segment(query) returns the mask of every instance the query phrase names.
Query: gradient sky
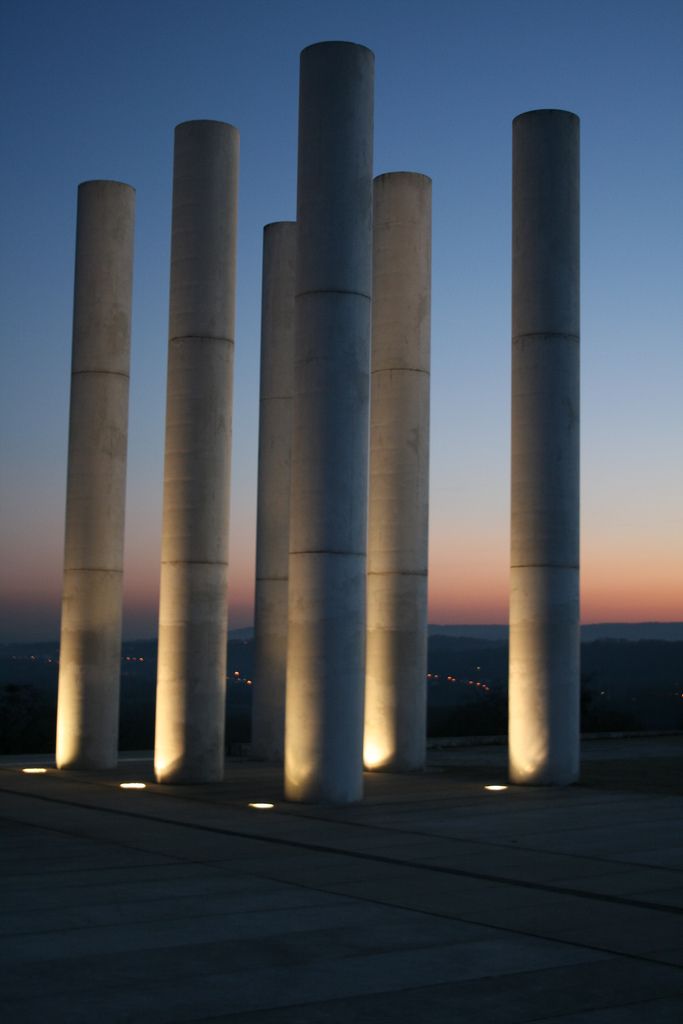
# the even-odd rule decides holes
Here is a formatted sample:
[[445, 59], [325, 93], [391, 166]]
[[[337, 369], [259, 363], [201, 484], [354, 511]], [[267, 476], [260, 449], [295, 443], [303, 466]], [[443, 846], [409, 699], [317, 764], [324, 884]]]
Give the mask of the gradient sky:
[[127, 506], [124, 630], [128, 637], [155, 635], [158, 591], [167, 331], [173, 127], [195, 117], [230, 121], [241, 129], [237, 330], [231, 530], [230, 626], [252, 622], [262, 225], [295, 216], [298, 52], [311, 42], [339, 38], [366, 44], [376, 53], [375, 171], [414, 170], [433, 176], [433, 271], [430, 622], [503, 622], [507, 618], [509, 483], [510, 257], [511, 119], [523, 110], [552, 106], [576, 111], [582, 119], [582, 597], [584, 621], [683, 620], [683, 4], [678, 0], [421, 0], [117, 0], [4, 0], [0, 25], [4, 155], [0, 164], [3, 228], [0, 243], [1, 438], [0, 641], [58, 636], [64, 518], [76, 199], [77, 183], [94, 178], [122, 179], [137, 188], [137, 212]]

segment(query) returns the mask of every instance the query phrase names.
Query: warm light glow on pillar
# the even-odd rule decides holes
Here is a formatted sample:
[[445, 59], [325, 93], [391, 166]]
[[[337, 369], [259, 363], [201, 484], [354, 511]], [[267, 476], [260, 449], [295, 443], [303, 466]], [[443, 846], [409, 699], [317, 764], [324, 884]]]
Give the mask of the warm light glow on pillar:
[[375, 721], [371, 739], [366, 738], [363, 751], [364, 766], [369, 770], [375, 770], [383, 768], [391, 764], [396, 754], [395, 745], [393, 741], [394, 732], [388, 720]]
[[366, 558], [372, 230], [372, 172], [374, 56], [364, 47], [344, 42], [322, 42], [306, 48], [301, 55], [297, 197], [294, 387], [292, 414], [284, 791], [287, 800], [340, 804], [361, 800], [366, 614]]
[[431, 180], [423, 175], [410, 172], [395, 172], [379, 176], [374, 183], [370, 465], [368, 517], [366, 677], [364, 739], [364, 760], [367, 768], [410, 772], [424, 767], [426, 731], [428, 509], [431, 238]]
[[509, 777], [514, 784], [569, 785], [579, 777], [580, 671], [579, 595], [580, 417], [579, 119], [569, 111], [536, 109], [516, 117], [513, 124], [511, 496], [511, 543], [509, 660]]
[[117, 764], [122, 603], [122, 584], [127, 438], [135, 192], [129, 185], [113, 181], [86, 181], [79, 186], [78, 203], [64, 559], [55, 760], [58, 769], [109, 769]]
[[168, 361], [155, 741], [155, 772], [158, 783], [215, 783], [223, 778], [226, 675], [230, 447], [231, 433], [237, 178], [240, 134], [233, 125], [203, 120], [181, 123], [175, 130]]

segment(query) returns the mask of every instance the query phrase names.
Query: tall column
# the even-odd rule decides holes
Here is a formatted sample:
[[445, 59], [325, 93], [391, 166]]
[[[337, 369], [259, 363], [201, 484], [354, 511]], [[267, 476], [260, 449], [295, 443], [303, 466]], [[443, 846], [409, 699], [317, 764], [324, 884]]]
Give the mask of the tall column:
[[580, 641], [579, 636], [579, 118], [561, 110], [536, 110], [521, 115], [513, 121], [512, 425], [512, 489], [509, 696], [509, 767], [511, 782], [533, 784], [569, 784], [577, 779], [579, 770]]
[[362, 763], [367, 513], [368, 425], [372, 215], [372, 170], [374, 55], [364, 47], [349, 43], [327, 42], [305, 48], [301, 57], [297, 223], [298, 237], [296, 300], [295, 381], [292, 432], [289, 587], [289, 609], [285, 749], [285, 793], [289, 800], [344, 803], [362, 798]]
[[253, 693], [251, 750], [253, 755], [269, 760], [281, 761], [283, 757], [287, 642], [291, 419], [294, 362], [294, 303], [296, 256], [296, 222], [280, 222], [267, 225], [264, 232], [262, 299], [260, 394], [255, 609], [255, 684]]
[[392, 173], [379, 176], [374, 183], [373, 278], [369, 516], [367, 598], [368, 602], [364, 756], [366, 767], [401, 771], [419, 769], [425, 764], [426, 728], [428, 496], [431, 264], [431, 179], [417, 173]]
[[129, 382], [135, 190], [129, 185], [113, 181], [89, 181], [79, 185], [78, 198], [63, 598], [62, 607], [56, 750], [58, 768], [100, 769], [114, 767], [117, 761], [121, 651], [122, 588]]
[[175, 130], [167, 404], [155, 750], [155, 773], [159, 782], [194, 783], [218, 781], [223, 777], [227, 638], [228, 533], [234, 332], [235, 260], [239, 134], [234, 126], [213, 121], [188, 121]]

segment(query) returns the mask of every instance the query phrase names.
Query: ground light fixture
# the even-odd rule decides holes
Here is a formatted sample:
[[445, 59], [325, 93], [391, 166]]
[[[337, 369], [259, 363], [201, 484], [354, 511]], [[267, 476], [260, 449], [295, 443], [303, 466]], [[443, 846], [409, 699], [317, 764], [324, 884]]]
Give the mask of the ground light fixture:
[[508, 786], [501, 784], [492, 784], [484, 786], [485, 790], [493, 792], [503, 791], [507, 790]]
[[274, 804], [269, 802], [250, 802], [248, 805], [249, 808], [259, 810], [268, 810], [274, 808]]
[[43, 767], [26, 767], [22, 769], [22, 773], [27, 774], [43, 774], [47, 773], [47, 768]]
[[120, 784], [120, 788], [125, 789], [129, 789], [138, 790], [147, 788], [145, 782], [125, 782]]

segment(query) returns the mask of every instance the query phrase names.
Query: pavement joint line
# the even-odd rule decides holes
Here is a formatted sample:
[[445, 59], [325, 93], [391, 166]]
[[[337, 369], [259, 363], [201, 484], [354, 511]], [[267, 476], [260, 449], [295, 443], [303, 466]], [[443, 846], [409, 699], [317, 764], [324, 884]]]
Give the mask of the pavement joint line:
[[438, 865], [403, 860], [362, 851], [340, 849], [336, 847], [273, 836], [266, 836], [235, 829], [228, 829], [197, 823], [178, 822], [170, 818], [107, 807], [99, 807], [32, 793], [20, 793], [0, 786], [0, 792], [15, 796], [78, 808], [84, 810], [116, 815], [192, 830], [233, 837], [296, 849], [304, 849], [313, 852], [348, 857], [352, 859], [420, 870], [457, 877], [468, 878], [559, 895], [682, 916], [683, 908], [647, 901], [635, 900], [610, 894], [590, 892], [541, 883]]
[[[538, 941], [552, 943], [591, 951], [606, 955], [612, 959], [622, 958], [650, 964], [655, 964], [676, 970], [680, 969], [653, 956], [614, 950], [608, 947], [593, 945], [559, 937], [546, 935], [507, 926], [444, 913], [435, 910], [405, 905], [365, 895], [337, 893], [333, 888], [312, 885], [301, 881], [285, 880], [264, 874], [247, 874], [251, 877], [262, 879], [279, 884], [321, 893], [327, 895], [335, 895], [350, 899], [399, 910], [409, 913], [416, 913], [452, 922], [457, 920], [461, 923], [517, 936], [521, 935]], [[136, 815], [131, 812], [90, 806], [62, 800], [53, 801], [48, 797], [35, 796], [36, 799], [73, 806], [86, 810], [103, 811], [192, 829], [193, 828], [222, 834], [243, 836], [244, 834], [200, 825], [194, 826], [146, 815]], [[360, 854], [351, 851], [349, 856], [377, 861], [395, 863], [399, 866], [419, 869], [423, 865], [413, 865], [374, 856], [365, 858]], [[196, 864], [205, 868], [221, 870], [215, 863], [188, 859], [171, 855], [177, 863]], [[283, 845], [310, 848], [312, 844], [304, 844], [276, 839], [270, 841]], [[109, 844], [129, 849], [140, 849], [112, 840], [106, 840]], [[34, 827], [69, 835], [74, 834], [45, 826], [34, 825]], [[542, 886], [512, 881], [510, 884], [536, 888], [548, 888]], [[460, 872], [456, 870], [445, 873], [472, 877], [471, 873]], [[323, 852], [346, 853], [332, 848], [321, 848]], [[0, 788], [0, 792], [8, 792], [12, 795], [27, 795]], [[607, 897], [607, 902], [627, 902], [618, 900]], [[5, 819], [16, 821], [20, 824], [27, 824], [20, 819]], [[668, 909], [656, 904], [654, 909]], [[223, 868], [221, 873], [225, 873], [229, 868]], [[247, 838], [263, 838], [247, 836]]]
[[[479, 921], [475, 918], [464, 917], [428, 909], [406, 905], [365, 895], [353, 894], [351, 898], [408, 912], [418, 913], [453, 922], [457, 921], [466, 925], [489, 929], [509, 935], [520, 936], [537, 941], [582, 949], [606, 955], [607, 959], [617, 960], [621, 958], [680, 970], [681, 968], [647, 954], [632, 953], [613, 949], [608, 946], [601, 946], [564, 938], [493, 923]], [[328, 894], [333, 894], [335, 890], [300, 882], [292, 882], [291, 884]], [[271, 881], [277, 880], [271, 876], [261, 875]], [[550, 970], [555, 968], [549, 967], [542, 970]]]
[[[503, 843], [491, 842], [481, 837], [454, 836], [392, 827], [371, 822], [350, 820], [302, 813], [290, 805], [285, 812], [281, 808], [276, 812], [300, 821], [320, 821], [352, 828], [362, 828], [376, 832], [386, 832], [390, 835], [413, 836], [445, 842], [451, 842], [492, 847], [492, 850], [502, 849], [519, 851], [531, 854], [535, 853], [551, 857], [560, 856], [579, 861], [587, 860], [607, 865], [612, 870], [619, 866], [625, 872], [639, 868], [670, 871], [678, 874], [682, 873], [683, 869], [672, 867], [666, 867], [633, 861], [615, 861], [601, 856], [550, 850], [533, 846], [521, 846], [515, 842]], [[113, 787], [100, 780], [80, 779], [80, 784], [111, 791]], [[183, 800], [187, 801], [187, 794], [165, 791], [162, 795], [164, 799]], [[216, 806], [215, 801], [204, 797], [200, 794], [193, 794], [193, 803], [199, 803], [210, 806]], [[223, 805], [234, 811], [244, 812], [244, 806], [234, 801], [228, 801]], [[433, 798], [429, 803], [440, 803], [449, 802], [450, 798]], [[556, 829], [555, 832], [576, 831], [582, 832], [581, 827], [570, 829]], [[664, 815], [660, 821], [670, 822], [670, 815]], [[158, 792], [154, 789], [148, 789], [149, 796]], [[602, 801], [598, 802], [588, 806], [599, 806]], [[427, 801], [420, 801], [421, 806]]]
[[[318, 814], [314, 816], [300, 811], [296, 805], [288, 805], [286, 810], [281, 807], [275, 812], [301, 821], [320, 821], [352, 828], [362, 828], [376, 832], [384, 831], [390, 835], [413, 836], [445, 842], [451, 842], [481, 846], [490, 846], [492, 850], [503, 849], [540, 854], [547, 857], [563, 856], [578, 861], [586, 860], [603, 864], [614, 870], [620, 866], [623, 872], [642, 868], [652, 870], [664, 870], [679, 874], [683, 870], [676, 867], [656, 865], [638, 861], [616, 861], [599, 855], [550, 850], [535, 846], [521, 846], [515, 842], [491, 842], [482, 837], [453, 836], [445, 834], [410, 830], [364, 821], [357, 821]], [[78, 780], [79, 784], [101, 790], [112, 791], [113, 787], [103, 780], [86, 778]], [[154, 789], [148, 789], [149, 795], [162, 795], [164, 799], [181, 800], [187, 801], [187, 794], [167, 790], [160, 794]], [[194, 793], [192, 802], [215, 807], [215, 801]], [[222, 805], [233, 811], [244, 812], [243, 804], [230, 800]], [[429, 803], [448, 803], [451, 798], [433, 798]], [[552, 832], [583, 831], [579, 827], [571, 829], [557, 829]], [[669, 823], [671, 814], [664, 816], [661, 820]], [[58, 780], [52, 775], [49, 781], [62, 782], [68, 780]], [[598, 801], [588, 806], [599, 806], [602, 801]], [[0, 770], [12, 770], [0, 765]], [[427, 801], [420, 801], [421, 807]]]
[[[411, 835], [443, 840], [481, 845], [490, 845], [494, 848], [521, 849], [531, 852], [592, 860], [603, 861], [599, 856], [552, 851], [535, 847], [521, 847], [515, 843], [490, 843], [484, 838], [472, 838], [404, 829], [367, 821], [324, 816], [320, 814], [311, 815], [300, 811], [297, 805], [289, 804], [286, 809], [279, 807], [277, 813], [284, 814], [300, 820], [324, 821], [328, 823], [357, 828], [363, 828], [375, 831], [385, 831], [391, 834]], [[395, 814], [410, 813], [398, 809], [406, 804], [419, 803], [420, 808], [428, 804], [437, 806], [452, 803], [453, 796], [428, 798], [417, 801], [406, 801], [396, 805], [384, 804], [379, 806], [388, 807], [395, 806]], [[81, 785], [108, 790], [114, 789], [113, 785], [103, 780], [86, 778], [60, 781], [77, 781]], [[174, 787], [166, 787], [163, 794], [164, 799], [187, 800], [187, 794], [173, 791]], [[192, 793], [192, 802], [216, 806], [215, 800], [198, 793]], [[554, 833], [585, 832], [585, 827], [579, 825], [566, 828], [554, 828], [550, 830]], [[604, 798], [581, 803], [581, 808], [592, 807], [599, 808], [605, 803]], [[227, 800], [223, 805], [231, 809], [240, 811], [244, 810], [242, 804], [234, 800]], [[664, 810], [661, 818], [656, 819], [655, 824], [671, 822], [671, 813]], [[482, 806], [476, 795], [465, 798], [472, 801], [471, 806]], [[14, 774], [10, 766], [0, 764], [0, 770]], [[654, 866], [633, 861], [633, 866], [652, 867]], [[625, 801], [627, 797], [608, 801], [611, 804]], [[130, 758], [130, 762], [148, 760], [140, 758]], [[157, 792], [155, 788], [149, 788], [147, 793], [152, 794]], [[603, 862], [612, 865], [613, 861], [605, 858]], [[367, 809], [373, 808], [374, 804], [366, 804]], [[579, 785], [572, 788], [577, 792], [581, 787]], [[682, 869], [670, 868], [666, 870], [678, 871]], [[50, 781], [57, 781], [53, 774]], [[590, 787], [586, 787], [585, 793], [590, 791]]]
[[[312, 1000], [294, 1003], [276, 1002], [250, 1010], [223, 1011], [218, 1014], [189, 1019], [186, 1024], [201, 1024], [205, 1022], [228, 1022], [233, 1015], [261, 1015], [265, 1013], [282, 1011], [344, 1001], [360, 997], [385, 997], [389, 995], [453, 985], [450, 981], [433, 982], [396, 988], [380, 988], [355, 994], [348, 994], [322, 1000], [317, 997]], [[464, 983], [509, 978], [521, 974], [537, 974], [541, 972], [558, 970], [558, 964], [540, 968], [507, 968], [501, 972], [480, 974], [464, 979]], [[184, 975], [185, 980], [199, 983], [214, 978], [229, 978], [231, 973], [211, 969]], [[148, 991], [168, 986], [168, 979], [157, 979], [145, 982], [138, 979], [128, 985], [129, 990]], [[121, 985], [115, 978], [103, 985], [86, 984], [80, 991], [118, 991]], [[8, 1006], [19, 1007], [31, 1000], [31, 996], [11, 996], [7, 1001]], [[338, 958], [326, 957], [317, 964], [333, 963], [358, 958], [353, 954]], [[442, 947], [442, 942], [425, 946], [410, 947], [414, 951], [422, 951]], [[243, 968], [241, 974], [258, 974], [263, 969], [257, 966]], [[365, 954], [364, 959], [385, 955], [383, 951], [377, 950]], [[595, 962], [591, 960], [583, 960], [578, 965]], [[604, 959], [617, 959], [621, 954]], [[518, 1024], [532, 1024], [532, 1022], [524, 1021]], [[465, 943], [454, 943], [459, 946]]]

